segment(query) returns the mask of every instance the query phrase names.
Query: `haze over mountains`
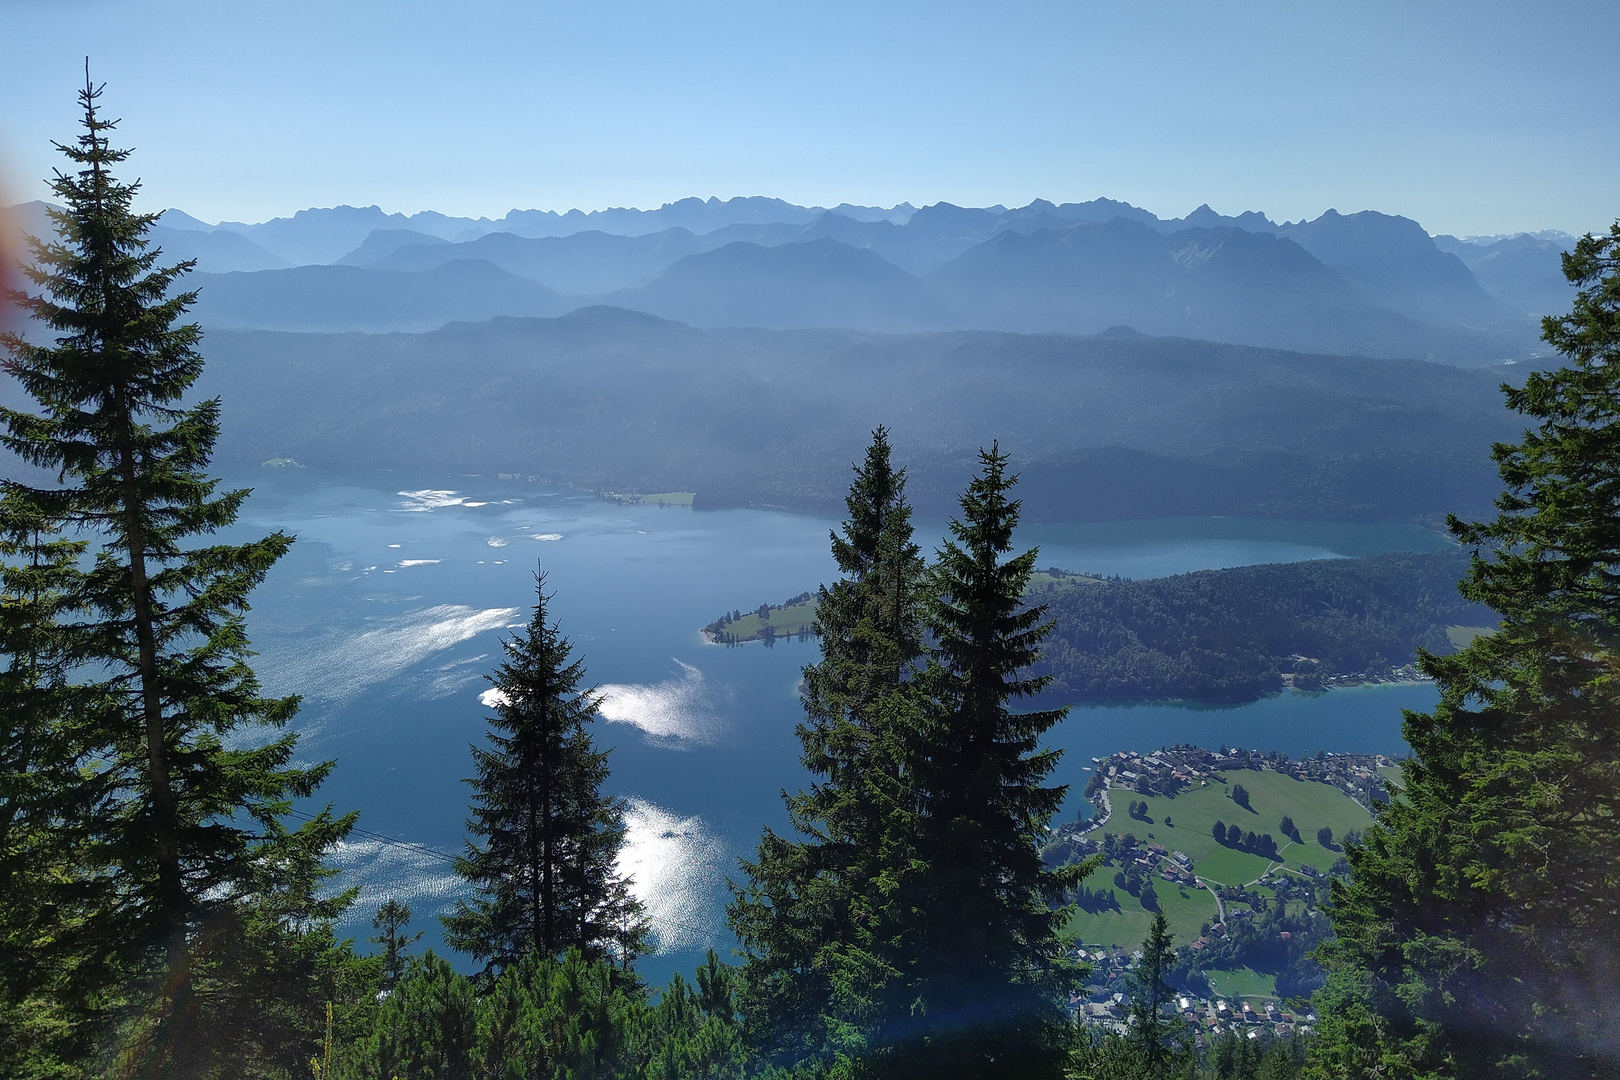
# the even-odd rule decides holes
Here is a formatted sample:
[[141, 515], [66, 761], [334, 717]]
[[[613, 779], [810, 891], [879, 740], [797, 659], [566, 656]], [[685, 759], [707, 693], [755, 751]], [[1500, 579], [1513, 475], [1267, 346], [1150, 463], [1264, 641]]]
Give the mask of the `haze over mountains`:
[[[1104, 199], [1058, 205], [1040, 199], [1024, 207], [806, 207], [755, 197], [680, 201], [653, 210], [513, 211], [500, 220], [382, 213], [377, 207], [313, 209], [259, 224], [207, 224], [176, 210], [167, 211], [152, 235], [170, 257], [198, 259], [196, 316], [205, 326], [313, 331], [416, 331], [498, 315], [543, 316], [605, 302], [705, 327], [838, 328], [900, 332], [961, 329], [1088, 333], [1125, 324], [1141, 332], [1308, 351], [1473, 362], [1528, 356], [1538, 351], [1534, 316], [1568, 306], [1558, 257], [1569, 238], [1520, 236], [1485, 244], [1429, 235], [1412, 220], [1371, 210], [1279, 224], [1254, 211], [1228, 218], [1203, 205], [1183, 219], [1164, 220], [1127, 203]], [[43, 204], [22, 207], [25, 227], [40, 227]]]
[[1435, 521], [1447, 511], [1484, 512], [1497, 489], [1489, 443], [1515, 435], [1519, 423], [1500, 406], [1500, 372], [1424, 362], [1326, 357], [1146, 336], [1124, 329], [1093, 337], [962, 332], [896, 336], [844, 330], [701, 329], [618, 308], [594, 307], [551, 319], [505, 319], [450, 325], [430, 333], [372, 335], [213, 331], [202, 390], [226, 402], [221, 457], [248, 464], [283, 457], [320, 469], [532, 475], [594, 491], [697, 490], [700, 506], [775, 504], [835, 508], [847, 488], [849, 467], [875, 424], [889, 424], [920, 509], [943, 514], [973, 467], [977, 447], [997, 437], [1015, 456], [1031, 514], [1061, 520], [1194, 514]]
[[[203, 391], [222, 395], [227, 413], [219, 460], [240, 466], [286, 457], [317, 468], [525, 474], [598, 491], [696, 490], [699, 506], [778, 504], [835, 509], [871, 427], [890, 425], [922, 511], [946, 513], [980, 447], [997, 438], [1015, 454], [1032, 516], [1067, 520], [1212, 514], [1437, 522], [1448, 512], [1485, 513], [1498, 486], [1488, 447], [1518, 433], [1497, 388], [1506, 370], [1491, 362], [1536, 355], [1536, 313], [1568, 307], [1558, 265], [1562, 234], [1471, 240], [1430, 236], [1410, 219], [1369, 211], [1279, 224], [1256, 212], [1225, 218], [1206, 206], [1175, 221], [1114, 201], [1005, 207], [803, 208], [766, 198], [675, 202], [656, 211], [514, 212], [497, 222], [339, 206], [255, 225], [209, 225], [170, 210], [151, 233], [168, 257], [198, 259], [196, 317], [208, 330]], [[21, 214], [31, 232], [48, 226], [40, 203]]]

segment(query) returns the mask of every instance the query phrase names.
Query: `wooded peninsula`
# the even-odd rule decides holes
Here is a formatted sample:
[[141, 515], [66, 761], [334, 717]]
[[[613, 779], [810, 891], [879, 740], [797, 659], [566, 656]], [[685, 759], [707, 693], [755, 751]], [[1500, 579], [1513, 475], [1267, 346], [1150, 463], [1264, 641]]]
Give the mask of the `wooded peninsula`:
[[[1495, 626], [1495, 613], [1458, 595], [1455, 582], [1467, 571], [1468, 557], [1462, 548], [1427, 553], [1403, 553], [1213, 570], [1138, 581], [1045, 570], [1033, 576], [1026, 598], [1045, 607], [1056, 623], [1036, 671], [1052, 676], [1051, 693], [1076, 701], [1185, 700], [1224, 704], [1251, 701], [1286, 688], [1321, 690], [1334, 685], [1421, 677], [1411, 666], [1419, 649], [1445, 656], [1476, 632]], [[728, 613], [703, 629], [708, 640], [730, 644], [803, 635], [814, 628], [816, 594], [804, 593], [781, 604]]]

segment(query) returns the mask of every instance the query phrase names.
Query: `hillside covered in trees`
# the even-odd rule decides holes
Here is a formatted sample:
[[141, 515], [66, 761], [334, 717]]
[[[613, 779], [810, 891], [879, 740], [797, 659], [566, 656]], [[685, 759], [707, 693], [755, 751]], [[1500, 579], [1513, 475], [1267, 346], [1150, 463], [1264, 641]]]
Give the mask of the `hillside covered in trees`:
[[1045, 649], [1041, 670], [1053, 676], [1052, 692], [1077, 700], [1119, 701], [1165, 699], [1230, 702], [1249, 701], [1287, 685], [1316, 690], [1331, 676], [1389, 677], [1390, 669], [1413, 663], [1418, 648], [1449, 654], [1448, 626], [1494, 626], [1495, 614], [1458, 594], [1456, 584], [1469, 565], [1465, 552], [1454, 550], [1431, 553], [1396, 553], [1356, 559], [1323, 560], [1204, 571], [1145, 581], [1102, 581], [1049, 592], [1046, 609], [1057, 625]]
[[836, 510], [848, 470], [872, 428], [883, 423], [906, 462], [919, 514], [945, 516], [979, 446], [995, 439], [1019, 460], [1020, 488], [1029, 519], [1066, 521], [1217, 515], [1323, 520], [1440, 521], [1447, 511], [1485, 512], [1497, 487], [1486, 447], [1515, 433], [1496, 388], [1504, 372], [1413, 361], [1312, 355], [1118, 331], [1091, 336], [964, 332], [896, 336], [841, 330], [699, 329], [621, 308], [593, 307], [556, 318], [457, 323], [423, 334], [295, 334], [261, 331], [213, 331], [201, 389], [226, 403], [219, 461], [240, 466], [285, 457], [324, 471], [403, 470], [526, 475], [591, 491], [638, 492], [695, 491], [698, 508], [770, 505]]
[[[1212, 703], [1249, 702], [1289, 686], [1305, 690], [1326, 689], [1333, 681], [1389, 679], [1412, 664], [1419, 648], [1443, 655], [1454, 650], [1450, 629], [1476, 631], [1496, 624], [1492, 611], [1459, 595], [1456, 585], [1469, 566], [1465, 551], [1452, 550], [1247, 566], [1135, 581], [1094, 577], [1053, 569], [1038, 572], [1026, 601], [1041, 605], [1055, 624], [1036, 669], [1051, 680], [1047, 693], [1066, 701], [1141, 701], [1180, 699]], [[728, 643], [803, 635], [815, 618], [815, 597], [807, 592], [780, 604], [727, 613], [703, 630], [711, 640]]]

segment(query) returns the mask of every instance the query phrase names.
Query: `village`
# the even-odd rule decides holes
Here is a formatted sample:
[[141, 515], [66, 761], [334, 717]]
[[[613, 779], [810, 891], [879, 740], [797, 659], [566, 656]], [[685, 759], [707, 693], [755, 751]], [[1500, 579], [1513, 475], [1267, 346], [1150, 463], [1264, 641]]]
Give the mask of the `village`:
[[1388, 771], [1396, 764], [1388, 756], [1320, 752], [1313, 757], [1292, 760], [1285, 754], [1222, 747], [1218, 752], [1183, 744], [1145, 754], [1123, 750], [1105, 759], [1093, 758], [1094, 771], [1085, 794], [1099, 808], [1099, 815], [1086, 822], [1082, 833], [1105, 825], [1112, 806], [1107, 791], [1125, 789], [1144, 795], [1172, 797], [1195, 785], [1227, 784], [1229, 772], [1246, 770], [1271, 771], [1302, 781], [1312, 781], [1332, 785], [1370, 811], [1375, 803], [1387, 801]]
[[[1310, 1035], [1317, 1016], [1309, 1009], [1298, 1011], [1271, 999], [1256, 1003], [1248, 999], [1204, 998], [1182, 992], [1162, 1010], [1166, 1018], [1178, 1017], [1191, 1028], [1194, 1043], [1201, 1049], [1231, 1030], [1253, 1040], [1268, 1034], [1280, 1038]], [[1106, 976], [1109, 984], [1094, 983], [1087, 987], [1088, 993], [1071, 996], [1070, 1014], [1090, 1027], [1125, 1034], [1131, 1026], [1129, 993], [1110, 988], [1127, 978], [1131, 965], [1142, 954], [1093, 948], [1077, 950], [1075, 957], [1091, 964], [1094, 978]]]
[[[1293, 902], [1303, 919], [1317, 914], [1329, 875], [1349, 872], [1340, 846], [1283, 835], [1283, 843], [1294, 850], [1321, 850], [1323, 867], [1279, 858], [1271, 834], [1238, 843], [1240, 849], [1261, 857], [1250, 880], [1217, 880], [1198, 867], [1216, 849], [1202, 829], [1169, 844], [1122, 829], [1115, 815], [1127, 816], [1132, 827], [1153, 825], [1146, 799], [1156, 800], [1159, 828], [1169, 827], [1176, 796], [1204, 791], [1193, 804], [1224, 796], [1249, 810], [1244, 780], [1257, 789], [1268, 784], [1251, 774], [1267, 771], [1296, 782], [1323, 785], [1320, 798], [1342, 807], [1331, 787], [1368, 813], [1387, 798], [1396, 762], [1387, 756], [1323, 752], [1304, 759], [1225, 746], [1215, 750], [1180, 744], [1148, 753], [1125, 751], [1094, 760], [1085, 796], [1095, 809], [1092, 817], [1060, 826], [1045, 849], [1049, 860], [1071, 862], [1097, 854], [1139, 898], [1158, 884], [1153, 902], [1204, 893], [1215, 901], [1208, 920], [1180, 940], [1176, 999], [1166, 1009], [1192, 1026], [1201, 1043], [1235, 1030], [1246, 1037], [1308, 1035], [1316, 1018], [1307, 1008], [1291, 1006], [1277, 984], [1243, 986], [1223, 972], [1221, 990], [1200, 975], [1202, 958], [1254, 937], [1256, 909]], [[1130, 1025], [1131, 966], [1141, 954], [1121, 944], [1087, 944], [1085, 922], [1080, 923], [1071, 957], [1092, 967], [1085, 989], [1071, 998], [1071, 1014], [1089, 1026], [1123, 1032]], [[1082, 911], [1108, 909], [1104, 892], [1082, 888], [1076, 896]], [[1291, 931], [1276, 926], [1265, 931], [1287, 949]]]

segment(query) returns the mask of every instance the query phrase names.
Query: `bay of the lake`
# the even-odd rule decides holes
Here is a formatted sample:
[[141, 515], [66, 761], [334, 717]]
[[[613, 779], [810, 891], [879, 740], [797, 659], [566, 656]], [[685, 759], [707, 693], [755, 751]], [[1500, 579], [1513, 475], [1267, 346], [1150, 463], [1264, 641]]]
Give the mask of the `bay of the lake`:
[[[267, 691], [302, 694], [300, 757], [338, 761], [316, 804], [361, 811], [360, 834], [332, 857], [362, 894], [343, 930], [364, 944], [377, 903], [391, 894], [410, 903], [425, 944], [442, 949], [436, 920], [461, 891], [445, 855], [462, 849], [471, 767], [468, 745], [481, 739], [489, 710], [479, 701], [506, 637], [527, 623], [534, 601], [534, 573], [545, 570], [552, 611], [603, 697], [598, 742], [612, 749], [612, 791], [628, 800], [630, 833], [624, 860], [655, 926], [658, 951], [639, 965], [655, 983], [694, 965], [711, 943], [725, 953], [733, 944], [723, 921], [728, 882], [766, 827], [785, 828], [780, 793], [804, 784], [796, 737], [799, 670], [818, 656], [813, 641], [727, 648], [704, 643], [698, 629], [725, 611], [782, 601], [835, 576], [828, 543], [832, 517], [769, 509], [710, 511], [608, 502], [590, 494], [488, 477], [321, 476], [299, 469], [269, 469], [232, 480], [255, 488], [232, 535], [285, 530], [299, 539], [255, 595], [250, 627]], [[1167, 704], [1075, 708], [1047, 741], [1066, 750], [1058, 778], [1074, 788], [1063, 815], [1074, 816], [1093, 756], [1182, 742], [1274, 749], [1298, 756], [1319, 750], [1402, 753], [1401, 711], [1434, 704], [1431, 685], [1395, 685], [1277, 696], [1239, 707], [1205, 708]], [[1143, 578], [1210, 568], [1441, 547], [1446, 538], [1414, 526], [1209, 519], [1033, 525], [1019, 531], [1020, 546], [1040, 545], [1039, 566]], [[917, 531], [927, 550], [945, 533], [943, 522], [921, 522]]]

